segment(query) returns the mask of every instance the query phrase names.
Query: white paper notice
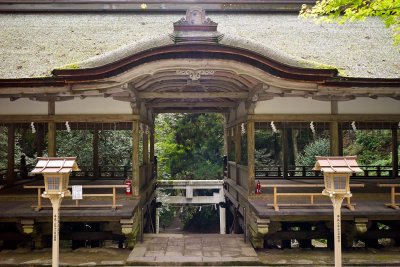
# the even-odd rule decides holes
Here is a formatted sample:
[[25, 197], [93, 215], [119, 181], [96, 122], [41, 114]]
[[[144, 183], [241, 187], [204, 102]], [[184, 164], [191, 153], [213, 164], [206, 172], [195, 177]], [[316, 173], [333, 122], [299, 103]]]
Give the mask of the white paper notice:
[[74, 200], [78, 200], [83, 198], [82, 195], [82, 185], [73, 185], [72, 188], [72, 199]]

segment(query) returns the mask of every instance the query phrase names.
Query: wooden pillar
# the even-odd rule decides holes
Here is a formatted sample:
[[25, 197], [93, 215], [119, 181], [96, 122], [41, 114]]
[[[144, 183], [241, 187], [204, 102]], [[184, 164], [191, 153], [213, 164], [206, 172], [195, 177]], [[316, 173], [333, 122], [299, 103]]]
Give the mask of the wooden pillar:
[[93, 174], [94, 178], [100, 178], [99, 163], [99, 130], [97, 124], [94, 125], [93, 134], [93, 144], [92, 142], [93, 150], [92, 160], [93, 168]]
[[157, 165], [155, 159], [154, 160], [155, 154], [155, 130], [154, 119], [153, 121], [150, 130], [150, 152], [151, 172], [152, 170], [151, 176], [153, 179], [157, 179]]
[[145, 126], [143, 130], [143, 156], [142, 154], [143, 160], [143, 164], [146, 165], [149, 163], [149, 134], [145, 129], [149, 126]]
[[283, 173], [283, 177], [284, 179], [288, 178], [288, 170], [289, 156], [288, 137], [288, 132], [286, 128], [284, 127], [283, 126], [282, 139], [282, 148], [283, 146], [282, 153], [283, 151], [282, 156]]
[[398, 128], [397, 124], [393, 124], [392, 127], [392, 167], [393, 171], [392, 176], [395, 177], [393, 178], [398, 177], [399, 166], [398, 161], [399, 161], [398, 156]]
[[248, 193], [249, 195], [254, 194], [255, 190], [255, 126], [253, 121], [248, 121], [247, 124], [247, 142], [248, 172]]
[[339, 131], [339, 126], [338, 122], [334, 121], [336, 122], [330, 122], [330, 155], [333, 156], [339, 156], [340, 152], [340, 144], [339, 140], [340, 136]]
[[343, 135], [342, 124], [339, 124], [338, 139], [339, 137], [338, 143], [339, 141], [339, 156], [343, 156]]
[[[48, 156], [51, 157], [55, 157], [56, 155], [56, 125], [54, 121], [49, 121], [48, 124]], [[54, 100], [50, 100], [48, 103], [48, 115], [55, 115], [55, 102]]]
[[7, 160], [7, 169], [6, 184], [9, 185], [13, 185], [15, 181], [15, 174], [14, 170], [15, 166], [15, 126], [14, 124], [10, 124], [9, 126], [8, 124], [8, 144], [7, 149], [8, 153]]
[[133, 196], [139, 196], [139, 144], [139, 121], [136, 120], [132, 122], [132, 180]]
[[235, 150], [235, 162], [238, 164], [242, 163], [241, 162], [241, 133], [240, 124], [239, 124], [235, 126], [234, 126]]
[[56, 125], [54, 121], [49, 121], [48, 124], [48, 156], [51, 157], [55, 157], [56, 155]]
[[155, 154], [155, 135], [154, 122], [152, 126], [150, 129], [150, 161], [153, 162]]
[[227, 128], [227, 123], [228, 119], [227, 116], [224, 116], [224, 145], [223, 152], [225, 156], [228, 156], [229, 150], [229, 128]]

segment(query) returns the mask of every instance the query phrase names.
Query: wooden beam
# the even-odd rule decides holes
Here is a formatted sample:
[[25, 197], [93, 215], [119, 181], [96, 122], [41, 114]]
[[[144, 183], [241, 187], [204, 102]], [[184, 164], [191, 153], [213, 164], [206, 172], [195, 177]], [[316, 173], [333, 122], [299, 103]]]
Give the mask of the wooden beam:
[[49, 121], [48, 124], [48, 156], [51, 157], [56, 157], [56, 123], [53, 121]]
[[48, 115], [55, 115], [55, 103], [54, 99], [52, 99], [48, 101]]
[[239, 124], [234, 127], [235, 149], [235, 161], [237, 164], [241, 164], [241, 133], [240, 124]]
[[143, 130], [143, 139], [142, 137], [143, 145], [143, 162], [146, 166], [149, 162], [149, 136], [147, 131], [147, 134], [145, 130]]
[[226, 109], [213, 109], [209, 108], [205, 109], [186, 109], [168, 108], [163, 108], [161, 109], [154, 109], [154, 113], [158, 114], [159, 113], [226, 113], [229, 111]]
[[[155, 137], [154, 122], [153, 122], [150, 128], [150, 163], [151, 161], [154, 165], [155, 148]], [[154, 167], [156, 167], [155, 164]]]
[[341, 124], [337, 125], [339, 126], [338, 133], [339, 149], [339, 156], [343, 156], [343, 128]]
[[398, 126], [397, 124], [393, 124], [392, 129], [392, 164], [393, 174], [392, 174], [394, 178], [398, 177], [399, 166], [398, 161], [399, 161], [398, 154], [398, 144], [399, 146], [398, 139]]
[[330, 155], [333, 156], [339, 156], [340, 152], [339, 151], [340, 142], [339, 141], [339, 127], [338, 122], [330, 122]]
[[15, 165], [15, 126], [16, 125], [12, 124], [8, 126], [8, 131], [7, 160], [7, 171], [6, 184], [9, 185], [13, 185], [15, 181], [15, 171], [14, 173]]
[[169, 107], [173, 108], [180, 107], [203, 107], [205, 108], [210, 107], [214, 107], [218, 108], [223, 107], [234, 107], [238, 105], [237, 103], [231, 102], [220, 102], [216, 101], [210, 102], [185, 102], [169, 101], [167, 102], [153, 103], [149, 103], [145, 105], [149, 108], [160, 108]]
[[249, 96], [247, 92], [139, 92], [138, 97], [142, 99], [151, 98], [174, 99], [193, 99], [204, 98], [202, 99], [209, 98], [234, 98], [245, 99]]
[[63, 122], [67, 121], [72, 122], [95, 122], [104, 123], [108, 122], [112, 123], [117, 122], [130, 122], [134, 120], [138, 120], [140, 115], [122, 114], [77, 114], [75, 115], [0, 115], [0, 122], [7, 123], [20, 123], [27, 122], [25, 123], [36, 122], [47, 122], [51, 121], [58, 122]]
[[224, 151], [223, 149], [224, 153], [224, 156], [228, 156], [229, 148], [229, 132], [230, 128], [229, 130], [226, 125], [228, 120], [228, 116], [226, 114], [224, 117]]
[[248, 184], [247, 186], [249, 195], [253, 195], [255, 192], [255, 129], [254, 122], [247, 122], [247, 142], [248, 170]]
[[[56, 155], [56, 125], [55, 121], [49, 121], [48, 124], [48, 156], [51, 157], [55, 157]], [[48, 115], [50, 115], [54, 116], [55, 114], [55, 101], [53, 100], [49, 100], [48, 103]]]
[[286, 179], [288, 178], [288, 170], [289, 156], [288, 137], [292, 135], [289, 135], [288, 133], [288, 129], [284, 127], [282, 130], [282, 147], [283, 145], [282, 154], [283, 175], [283, 178]]
[[347, 122], [356, 121], [363, 122], [400, 122], [400, 114], [345, 114], [341, 115], [319, 114], [256, 114], [254, 115], [248, 115], [247, 119], [257, 122], [261, 122], [265, 121], [268, 122], [272, 121], [279, 122], [308, 122], [312, 121], [317, 122], [332, 122], [330, 121]]
[[140, 173], [139, 168], [139, 122], [140, 121], [136, 120], [132, 122], [132, 182], [133, 196], [139, 196], [139, 181], [140, 181], [139, 177]]

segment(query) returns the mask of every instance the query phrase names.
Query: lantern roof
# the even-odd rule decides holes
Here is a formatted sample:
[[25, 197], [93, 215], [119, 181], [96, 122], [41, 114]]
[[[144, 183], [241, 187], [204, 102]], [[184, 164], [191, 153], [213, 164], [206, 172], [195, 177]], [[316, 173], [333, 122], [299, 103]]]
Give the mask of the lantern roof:
[[70, 172], [79, 170], [79, 169], [76, 162], [76, 157], [39, 157], [37, 163], [35, 167], [31, 172], [32, 173], [70, 173]]
[[317, 161], [313, 169], [317, 171], [321, 171], [325, 173], [354, 173], [363, 172], [359, 167], [357, 162], [356, 160], [356, 156], [344, 156], [346, 157], [338, 156], [326, 157], [316, 156]]

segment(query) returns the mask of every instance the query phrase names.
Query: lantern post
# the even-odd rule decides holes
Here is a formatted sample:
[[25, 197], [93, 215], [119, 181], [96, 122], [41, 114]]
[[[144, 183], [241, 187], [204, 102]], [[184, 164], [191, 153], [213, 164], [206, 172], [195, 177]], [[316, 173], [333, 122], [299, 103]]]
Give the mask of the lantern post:
[[352, 196], [349, 183], [350, 177], [354, 172], [363, 172], [358, 166], [355, 156], [351, 156], [347, 157], [316, 157], [317, 161], [313, 170], [322, 171], [324, 174], [324, 182], [325, 188], [322, 193], [324, 195], [329, 196], [332, 202], [334, 211], [334, 216], [333, 220], [334, 226], [334, 243], [335, 267], [341, 267], [342, 265], [341, 231], [341, 209], [344, 198]]
[[71, 192], [68, 190], [69, 182], [69, 175], [71, 171], [79, 170], [75, 161], [76, 157], [71, 157], [67, 158], [38, 158], [38, 162], [32, 173], [38, 174], [39, 173], [44, 175], [45, 190], [42, 195], [43, 198], [48, 198], [51, 202], [53, 210], [52, 223], [52, 267], [59, 267], [59, 231], [60, 219], [59, 221], [60, 208], [62, 200], [65, 196], [70, 196]]

